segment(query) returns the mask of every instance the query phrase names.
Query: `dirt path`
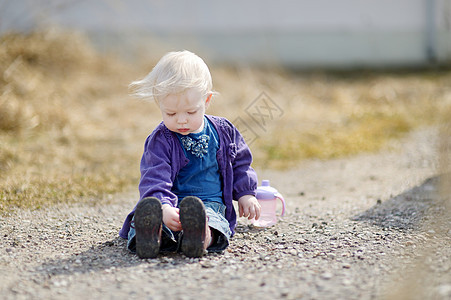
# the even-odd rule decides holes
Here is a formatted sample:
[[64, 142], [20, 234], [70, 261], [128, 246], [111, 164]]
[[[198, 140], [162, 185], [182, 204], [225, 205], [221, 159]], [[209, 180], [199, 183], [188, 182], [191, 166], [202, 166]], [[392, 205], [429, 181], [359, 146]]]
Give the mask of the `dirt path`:
[[126, 251], [124, 241], [116, 236], [126, 214], [136, 202], [136, 193], [117, 196], [107, 206], [61, 206], [33, 212], [19, 211], [0, 220], [0, 298], [5, 299], [202, 299], [206, 298], [235, 299], [400, 299], [402, 294], [407, 299], [451, 299], [451, 227], [450, 214], [443, 209], [437, 189], [437, 155], [435, 151], [436, 131], [429, 129], [416, 132], [403, 141], [380, 153], [328, 161], [309, 161], [287, 171], [258, 170], [260, 179], [267, 179], [285, 195], [289, 211], [283, 220], [271, 228], [257, 229], [240, 220], [237, 232], [228, 250], [223, 255], [209, 255], [200, 259], [188, 259], [180, 255], [160, 256], [156, 259], [141, 260]]

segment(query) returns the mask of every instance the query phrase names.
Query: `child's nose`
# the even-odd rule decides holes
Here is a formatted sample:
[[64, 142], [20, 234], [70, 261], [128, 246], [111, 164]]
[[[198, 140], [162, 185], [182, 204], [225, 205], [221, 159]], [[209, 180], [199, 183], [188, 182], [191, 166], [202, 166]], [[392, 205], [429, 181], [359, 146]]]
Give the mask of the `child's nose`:
[[186, 116], [182, 115], [178, 117], [178, 123], [183, 124], [187, 123], [187, 119]]

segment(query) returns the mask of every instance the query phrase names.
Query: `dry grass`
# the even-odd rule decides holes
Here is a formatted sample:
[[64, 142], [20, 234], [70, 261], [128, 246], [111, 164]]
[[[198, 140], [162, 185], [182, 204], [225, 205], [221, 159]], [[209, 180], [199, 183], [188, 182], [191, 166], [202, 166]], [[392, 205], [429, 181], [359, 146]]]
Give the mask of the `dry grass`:
[[[271, 99], [279, 105], [283, 111], [282, 116], [268, 121], [264, 130], [257, 126], [252, 126], [258, 136], [253, 148], [257, 164], [272, 167], [286, 167], [297, 161], [307, 158], [320, 158], [324, 159], [355, 154], [364, 151], [375, 151], [385, 146], [388, 140], [399, 137], [418, 126], [436, 123], [443, 118], [443, 112], [451, 106], [451, 73], [447, 71], [435, 71], [416, 73], [377, 73], [363, 72], [330, 74], [324, 73], [302, 74], [279, 71], [235, 70], [235, 75], [221, 82], [221, 76], [215, 78], [224, 99], [240, 109], [231, 114], [238, 114], [252, 124], [244, 110], [261, 91], [265, 91]], [[227, 92], [232, 89], [237, 95]], [[224, 108], [220, 110], [224, 115]]]
[[[0, 212], [4, 213], [15, 207], [35, 208], [53, 203], [67, 201], [98, 201], [118, 192], [135, 187], [139, 178], [139, 161], [144, 140], [161, 118], [154, 104], [132, 99], [127, 95], [127, 84], [145, 74], [151, 69], [151, 63], [128, 65], [115, 58], [97, 53], [81, 35], [51, 30], [27, 35], [14, 34], [0, 37], [0, 142]], [[414, 73], [354, 73], [330, 74], [318, 72], [301, 74], [278, 69], [262, 70], [236, 67], [230, 68], [212, 67], [215, 89], [221, 93], [215, 100], [209, 112], [227, 117], [232, 120], [240, 116], [259, 136], [251, 146], [257, 166], [286, 167], [302, 159], [315, 157], [324, 159], [380, 149], [389, 139], [396, 138], [418, 126], [436, 122], [451, 105], [451, 73], [447, 71]], [[283, 115], [271, 118], [262, 129], [252, 120], [245, 110], [262, 91], [283, 109]]]
[[94, 201], [102, 196], [121, 191], [137, 181], [137, 159], [141, 145], [131, 144], [137, 139], [134, 134], [133, 114], [144, 110], [127, 101], [127, 82], [130, 78], [128, 68], [111, 57], [98, 55], [81, 35], [53, 30], [28, 35], [9, 35], [1, 38], [0, 45], [0, 93], [0, 211], [6, 211], [13, 207], [23, 207], [36, 208], [50, 203], [79, 200]]

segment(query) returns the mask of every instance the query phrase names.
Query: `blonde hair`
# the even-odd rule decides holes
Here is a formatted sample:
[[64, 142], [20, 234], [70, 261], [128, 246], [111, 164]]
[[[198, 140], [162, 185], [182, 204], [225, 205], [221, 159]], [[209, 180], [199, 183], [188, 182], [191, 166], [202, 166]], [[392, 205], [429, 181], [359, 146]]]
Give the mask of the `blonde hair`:
[[214, 93], [212, 90], [212, 78], [208, 67], [200, 57], [189, 51], [185, 51], [170, 52], [163, 56], [148, 75], [146, 75], [143, 79], [132, 82], [129, 86], [132, 95], [145, 99], [154, 99], [157, 103], [162, 99], [171, 94], [176, 94], [181, 93], [189, 89], [194, 89], [198, 91], [203, 95]]

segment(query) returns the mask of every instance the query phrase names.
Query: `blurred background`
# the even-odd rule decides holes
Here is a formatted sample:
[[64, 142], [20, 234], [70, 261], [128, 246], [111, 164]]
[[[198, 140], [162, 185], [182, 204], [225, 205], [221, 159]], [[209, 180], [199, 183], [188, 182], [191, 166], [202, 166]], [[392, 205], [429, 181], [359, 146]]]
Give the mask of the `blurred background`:
[[123, 55], [132, 56], [137, 53], [159, 57], [170, 49], [192, 49], [210, 62], [254, 64], [303, 68], [308, 67], [343, 68], [368, 67], [415, 67], [438, 63], [448, 64], [451, 58], [451, 5], [449, 0], [370, 0], [366, 1], [350, 0], [331, 1], [289, 0], [274, 1], [260, 0], [230, 1], [219, 3], [200, 0], [187, 1], [175, 0], [167, 1], [133, 0], [125, 1], [113, 0], [79, 1], [31, 0], [11, 1], [3, 0], [1, 8], [1, 32], [15, 31], [28, 32], [37, 28], [55, 26], [79, 30], [88, 35], [96, 47], [106, 50], [121, 51]]
[[130, 98], [127, 84], [146, 75], [161, 56], [168, 51], [188, 49], [203, 57], [211, 69], [215, 88], [219, 93], [208, 113], [221, 115], [235, 122], [251, 145], [255, 168], [291, 168], [304, 159], [327, 159], [378, 150], [419, 127], [448, 125], [451, 99], [451, 0], [339, 0], [260, 1], [254, 0], [218, 2], [204, 1], [88, 0], [0, 0], [0, 211], [6, 212], [15, 207], [35, 208], [57, 202], [109, 200], [114, 193], [135, 189], [139, 179], [139, 162], [145, 138], [161, 120], [156, 104]]

